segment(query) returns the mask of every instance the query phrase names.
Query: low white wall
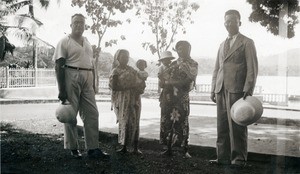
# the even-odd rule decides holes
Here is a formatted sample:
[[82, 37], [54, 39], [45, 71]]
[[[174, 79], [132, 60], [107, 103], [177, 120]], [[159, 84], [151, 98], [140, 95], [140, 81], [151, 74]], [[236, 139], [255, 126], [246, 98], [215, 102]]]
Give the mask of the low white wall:
[[27, 98], [25, 99], [36, 98], [46, 98], [57, 99], [58, 93], [58, 87], [56, 86], [52, 86], [50, 87], [33, 87], [15, 88], [4, 88], [0, 89], [0, 98], [10, 99]]

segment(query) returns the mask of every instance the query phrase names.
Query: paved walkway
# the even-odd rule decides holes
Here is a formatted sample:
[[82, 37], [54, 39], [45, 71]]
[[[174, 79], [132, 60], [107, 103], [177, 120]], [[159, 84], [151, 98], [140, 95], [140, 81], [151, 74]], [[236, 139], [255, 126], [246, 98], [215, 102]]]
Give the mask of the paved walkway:
[[[266, 121], [249, 126], [249, 135], [248, 137], [249, 141], [248, 145], [249, 151], [259, 153], [300, 157], [300, 126], [292, 125], [288, 126], [284, 125], [287, 121], [283, 118], [288, 115], [295, 120], [298, 117], [297, 125], [300, 121], [300, 112], [292, 111], [286, 111], [269, 109], [265, 109], [263, 115]], [[191, 104], [191, 112], [189, 121], [190, 123], [190, 144], [204, 146], [215, 147], [216, 141], [216, 109], [214, 105], [209, 105]], [[142, 112], [140, 124], [140, 136], [146, 138], [159, 139], [160, 110], [158, 101], [153, 99], [142, 99]], [[116, 123], [116, 117], [113, 111], [110, 110], [110, 103], [104, 102], [98, 105], [100, 112], [100, 130], [109, 132], [118, 133], [118, 126]], [[268, 123], [271, 118], [274, 122], [274, 118], [282, 118], [280, 119], [275, 119], [280, 124], [274, 124], [275, 122]], [[78, 123], [82, 125], [82, 122]]]
[[[248, 146], [249, 152], [253, 152], [265, 154], [269, 154], [300, 157], [300, 111], [293, 109], [276, 109], [265, 107], [262, 119], [255, 124], [249, 126]], [[216, 137], [216, 108], [214, 104], [210, 102], [192, 102], [191, 106], [190, 123], [190, 144], [204, 146], [215, 147]], [[20, 102], [13, 102], [11, 99], [9, 103], [19, 103], [23, 100], [23, 103], [31, 103], [27, 105], [11, 104], [1, 106], [1, 120], [13, 119], [21, 114], [12, 114], [17, 111], [12, 111], [17, 107], [23, 107], [19, 111], [23, 108], [33, 107], [36, 109], [26, 109], [30, 112], [34, 112], [36, 117], [53, 117], [58, 103], [56, 99], [38, 99], [22, 100], [18, 99]], [[142, 112], [140, 124], [140, 137], [147, 138], [158, 139], [159, 137], [160, 111], [158, 99], [142, 99]], [[117, 133], [118, 131], [118, 124], [116, 124], [116, 117], [110, 106], [109, 98], [97, 98], [97, 102], [100, 113], [100, 130], [108, 132]], [[78, 119], [79, 125], [83, 125], [80, 119]], [[30, 117], [30, 113], [23, 114]], [[47, 103], [45, 104], [35, 104], [37, 103]]]

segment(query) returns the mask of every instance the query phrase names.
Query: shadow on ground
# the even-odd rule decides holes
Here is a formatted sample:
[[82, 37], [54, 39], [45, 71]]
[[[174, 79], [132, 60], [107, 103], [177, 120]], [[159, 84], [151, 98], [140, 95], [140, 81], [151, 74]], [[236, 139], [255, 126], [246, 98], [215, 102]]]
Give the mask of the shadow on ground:
[[[71, 158], [68, 151], [63, 149], [63, 134], [55, 132], [50, 134], [43, 134], [30, 132], [26, 130], [17, 128], [13, 123], [9, 123], [1, 122], [1, 173], [139, 173], [143, 174], [152, 173], [233, 173], [260, 173], [299, 173], [300, 169], [298, 165], [300, 161], [299, 158], [286, 157], [282, 156], [266, 155], [254, 153], [249, 153], [249, 161], [247, 167], [240, 169], [232, 168], [229, 166], [213, 166], [208, 164], [208, 160], [216, 158], [215, 149], [210, 147], [194, 146], [190, 146], [190, 152], [194, 157], [190, 159], [183, 159], [181, 148], [174, 148], [174, 157], [165, 157], [160, 155], [162, 147], [157, 140], [147, 139], [140, 139], [140, 146], [144, 156], [137, 156], [132, 154], [124, 155], [115, 154], [115, 149], [118, 148], [117, 141], [117, 135], [105, 132], [100, 132], [99, 138], [100, 142], [100, 147], [111, 154], [111, 159], [108, 161], [94, 160], [88, 159], [85, 155], [81, 160]], [[84, 142], [81, 136], [80, 143], [81, 150], [84, 154]], [[82, 129], [79, 127], [79, 134], [82, 135]]]

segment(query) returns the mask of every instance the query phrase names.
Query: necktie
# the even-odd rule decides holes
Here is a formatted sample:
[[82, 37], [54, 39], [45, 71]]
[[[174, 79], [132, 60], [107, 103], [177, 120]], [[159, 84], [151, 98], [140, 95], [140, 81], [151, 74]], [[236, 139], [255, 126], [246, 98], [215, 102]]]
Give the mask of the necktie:
[[224, 49], [224, 56], [226, 56], [227, 55], [230, 48], [230, 43], [232, 39], [232, 37], [228, 37], [225, 42]]

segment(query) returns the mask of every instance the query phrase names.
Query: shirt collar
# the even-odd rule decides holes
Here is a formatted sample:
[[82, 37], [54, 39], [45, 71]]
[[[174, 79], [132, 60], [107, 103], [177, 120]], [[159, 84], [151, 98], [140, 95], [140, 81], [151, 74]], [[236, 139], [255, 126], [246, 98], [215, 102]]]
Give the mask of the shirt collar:
[[239, 34], [240, 33], [238, 33], [230, 37], [229, 35], [227, 38], [227, 39], [231, 38], [231, 39], [235, 40], [236, 38]]

